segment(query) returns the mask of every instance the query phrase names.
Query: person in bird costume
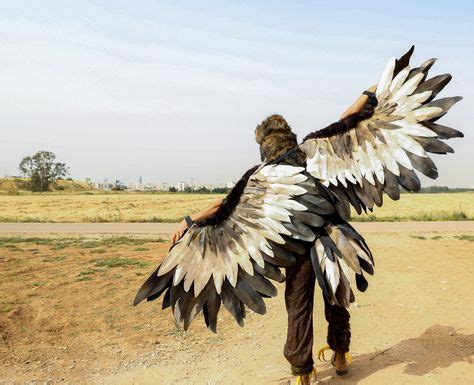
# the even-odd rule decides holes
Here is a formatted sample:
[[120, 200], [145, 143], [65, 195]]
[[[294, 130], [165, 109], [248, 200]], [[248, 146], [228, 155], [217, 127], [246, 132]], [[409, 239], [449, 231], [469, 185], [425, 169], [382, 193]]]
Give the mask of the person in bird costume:
[[438, 175], [437, 168], [427, 153], [445, 154], [454, 150], [441, 140], [463, 136], [461, 132], [436, 122], [462, 97], [435, 98], [449, 82], [452, 75], [446, 74], [428, 78], [428, 72], [436, 60], [429, 59], [418, 67], [410, 68], [409, 63], [414, 47], [398, 60], [394, 58], [388, 62], [377, 85], [368, 90], [345, 112], [340, 120], [308, 135], [298, 144], [296, 136], [282, 116], [273, 115], [265, 119], [255, 130], [256, 141], [259, 145], [262, 163], [249, 169], [225, 198], [203, 211], [186, 217], [173, 234], [173, 245], [168, 254], [137, 292], [134, 304], [163, 296], [163, 308], [171, 308], [176, 321], [186, 330], [198, 313], [203, 312], [205, 323], [213, 332], [217, 332], [217, 315], [222, 305], [230, 312], [239, 325], [243, 326], [247, 307], [258, 315], [266, 312], [264, 298], [276, 296], [277, 292], [271, 281], [285, 282], [285, 302], [288, 315], [288, 329], [284, 352], [299, 383], [307, 384], [315, 373], [312, 349], [313, 341], [313, 324], [312, 320], [314, 289], [316, 280], [323, 293], [325, 317], [328, 322], [327, 345], [317, 356], [324, 357], [324, 350], [333, 350], [331, 362], [340, 376], [347, 373], [350, 359], [349, 348], [351, 335], [348, 309], [355, 298], [351, 280], [362, 293], [369, 286], [364, 274], [374, 274], [374, 258], [363, 237], [348, 223], [351, 206], [358, 214], [382, 205], [384, 193], [394, 201], [400, 198], [400, 187], [410, 192], [420, 191], [420, 183], [415, 170], [435, 180]]

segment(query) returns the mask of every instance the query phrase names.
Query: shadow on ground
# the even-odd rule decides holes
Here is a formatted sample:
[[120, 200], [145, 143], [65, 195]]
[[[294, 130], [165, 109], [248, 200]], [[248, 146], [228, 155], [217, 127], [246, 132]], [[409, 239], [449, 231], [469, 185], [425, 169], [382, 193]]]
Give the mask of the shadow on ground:
[[410, 375], [420, 376], [448, 367], [454, 363], [465, 361], [472, 365], [472, 356], [474, 352], [474, 334], [467, 335], [458, 333], [458, 331], [451, 326], [433, 325], [418, 337], [405, 340], [384, 350], [366, 354], [355, 356], [348, 375], [344, 377], [337, 377], [330, 364], [318, 369], [319, 384], [356, 384], [375, 373], [393, 365], [405, 364], [403, 373]]

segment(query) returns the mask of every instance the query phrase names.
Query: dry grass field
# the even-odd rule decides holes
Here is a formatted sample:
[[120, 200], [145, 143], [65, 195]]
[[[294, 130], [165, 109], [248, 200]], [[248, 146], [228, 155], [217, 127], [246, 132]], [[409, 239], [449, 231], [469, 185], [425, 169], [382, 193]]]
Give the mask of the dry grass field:
[[[168, 242], [150, 236], [30, 237], [0, 236], [0, 383], [56, 383], [171, 384], [175, 383], [212, 384], [288, 384], [289, 370], [282, 353], [286, 330], [286, 318], [282, 285], [278, 285], [279, 296], [267, 301], [268, 311], [264, 317], [249, 312], [245, 328], [239, 328], [226, 311], [221, 311], [216, 335], [206, 329], [200, 315], [187, 333], [176, 329], [169, 310], [160, 311], [160, 303], [146, 303], [134, 308], [130, 306], [136, 290], [168, 248]], [[349, 377], [336, 379], [329, 363], [317, 362], [321, 384], [468, 384], [474, 376], [472, 361], [474, 350], [473, 258], [474, 232], [447, 233], [441, 225], [439, 231], [431, 233], [403, 231], [396, 224], [391, 231], [377, 232], [378, 223], [372, 223], [373, 230], [366, 237], [376, 257], [376, 275], [371, 277], [368, 292], [356, 294], [357, 304], [351, 309], [354, 360]], [[325, 332], [320, 295], [318, 290], [315, 311], [315, 350], [324, 344]]]
[[200, 210], [215, 200], [223, 197], [223, 195], [211, 194], [200, 195], [196, 194], [172, 194], [108, 193], [98, 194], [71, 194], [57, 195], [41, 194], [26, 196], [0, 196], [0, 221], [7, 222], [175, 222], [181, 220], [185, 213], [190, 213]]
[[359, 218], [354, 217], [355, 220], [382, 220], [393, 221], [416, 220], [474, 220], [474, 193], [447, 193], [425, 194], [402, 194], [399, 201], [394, 201], [385, 196], [383, 206], [379, 208], [375, 207], [374, 212], [367, 215], [363, 215]]
[[[14, 195], [0, 195], [0, 222], [175, 222], [181, 220], [185, 214], [197, 211], [205, 207], [215, 200], [224, 196], [215, 194], [175, 194], [171, 193], [153, 194], [127, 193], [92, 193], [86, 194], [52, 194]], [[375, 209], [373, 214], [353, 218], [357, 220], [365, 220], [369, 221], [380, 220], [390, 221], [411, 220], [474, 220], [474, 193], [439, 193], [437, 194], [404, 194], [399, 201], [395, 202], [386, 197], [383, 207]]]

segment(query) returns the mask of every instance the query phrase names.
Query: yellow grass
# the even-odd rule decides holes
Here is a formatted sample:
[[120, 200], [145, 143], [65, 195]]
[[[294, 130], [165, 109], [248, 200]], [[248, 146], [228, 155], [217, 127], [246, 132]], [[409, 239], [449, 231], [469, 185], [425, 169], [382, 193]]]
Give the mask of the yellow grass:
[[215, 200], [223, 197], [223, 195], [213, 194], [200, 195], [196, 194], [169, 194], [103, 193], [104, 194], [62, 195], [41, 194], [25, 196], [0, 196], [0, 221], [17, 222], [173, 222], [181, 220], [185, 214], [195, 212], [205, 207]]
[[402, 194], [399, 201], [394, 201], [385, 196], [382, 208], [375, 207], [374, 212], [354, 219], [359, 220], [389, 220], [393, 221], [402, 220], [459, 220], [474, 219], [474, 193], [469, 192], [465, 193], [447, 193], [425, 194]]
[[[153, 194], [123, 193], [101, 193], [95, 192], [86, 194], [56, 194], [8, 195], [0, 196], [0, 221], [9, 222], [172, 222], [179, 221], [185, 214], [195, 212], [207, 206], [212, 202], [224, 196], [216, 194], [175, 194], [171, 193]], [[373, 214], [369, 216], [354, 217], [354, 220], [450, 220], [474, 219], [474, 193], [440, 193], [436, 194], [402, 194], [400, 201], [395, 202], [385, 197], [383, 208], [376, 208]]]

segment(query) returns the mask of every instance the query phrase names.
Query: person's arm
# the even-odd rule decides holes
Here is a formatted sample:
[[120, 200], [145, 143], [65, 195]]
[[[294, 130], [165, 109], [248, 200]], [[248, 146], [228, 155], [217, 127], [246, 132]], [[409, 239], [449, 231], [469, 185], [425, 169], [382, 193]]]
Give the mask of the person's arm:
[[[203, 220], [208, 218], [214, 215], [221, 206], [224, 200], [220, 199], [215, 202], [211, 205], [205, 209], [199, 212], [190, 215], [191, 220], [194, 222]], [[179, 224], [172, 237], [172, 243], [174, 244], [183, 234], [188, 228], [188, 224], [184, 218]]]
[[[340, 119], [342, 119], [346, 117], [351, 114], [358, 112], [362, 109], [368, 100], [368, 96], [364, 94], [362, 94], [342, 115]], [[371, 87], [366, 91], [375, 92], [377, 86], [375, 85]]]

